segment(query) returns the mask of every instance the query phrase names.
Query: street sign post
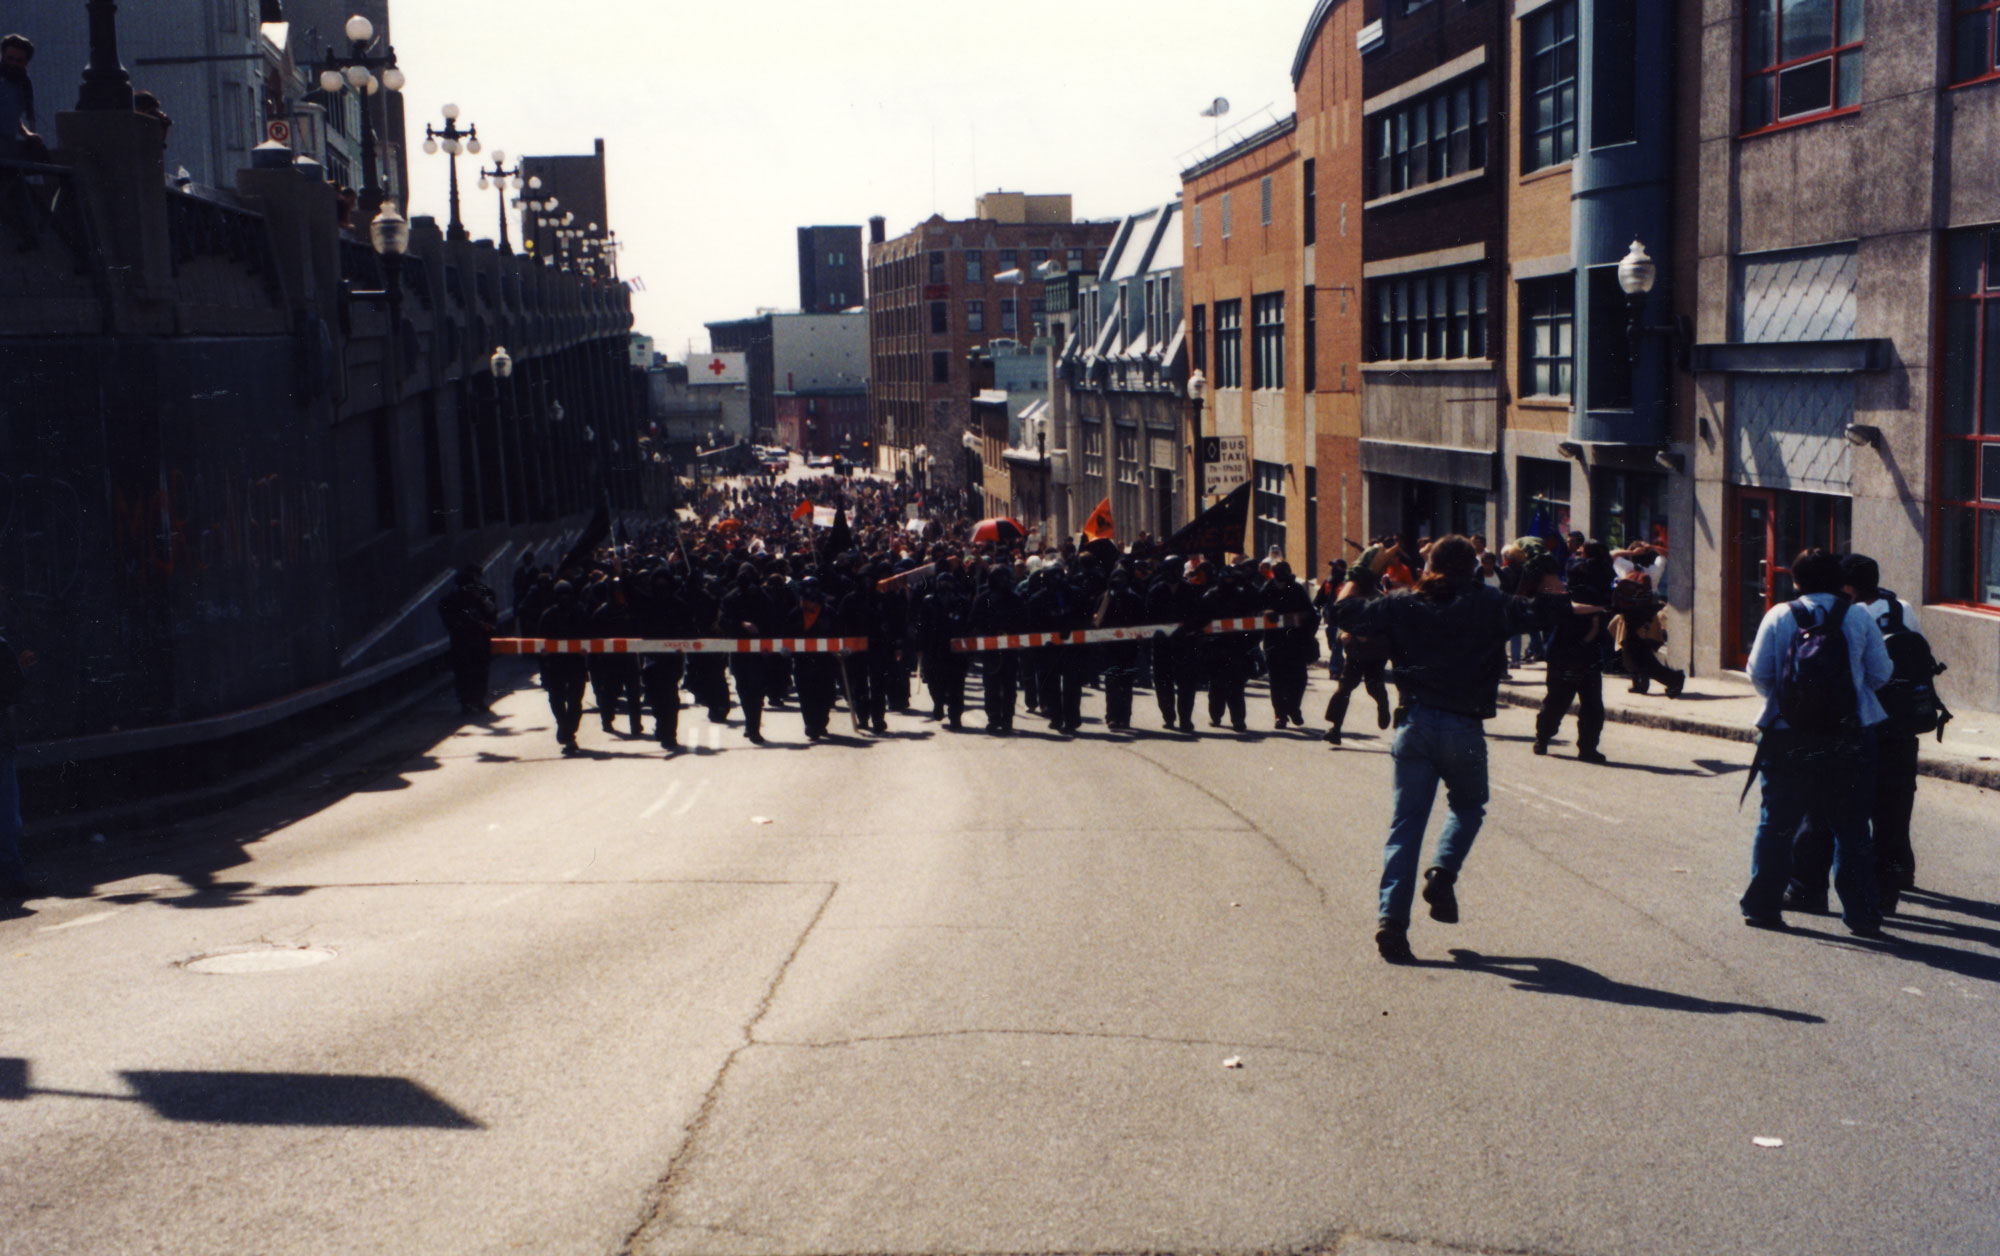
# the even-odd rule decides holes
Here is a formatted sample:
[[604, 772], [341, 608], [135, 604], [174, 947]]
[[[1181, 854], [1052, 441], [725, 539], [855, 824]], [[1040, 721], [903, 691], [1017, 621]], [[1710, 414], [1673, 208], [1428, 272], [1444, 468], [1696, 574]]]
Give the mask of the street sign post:
[[1222, 496], [1250, 479], [1247, 442], [1246, 436], [1209, 436], [1202, 438], [1203, 493], [1208, 497]]

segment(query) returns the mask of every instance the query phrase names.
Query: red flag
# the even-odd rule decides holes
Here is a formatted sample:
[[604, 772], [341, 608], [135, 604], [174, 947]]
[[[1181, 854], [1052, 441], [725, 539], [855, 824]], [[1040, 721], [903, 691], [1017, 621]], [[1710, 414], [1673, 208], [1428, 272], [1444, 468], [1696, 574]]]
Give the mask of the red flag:
[[797, 521], [811, 518], [814, 508], [813, 503], [806, 499], [791, 513], [790, 520]]
[[1110, 499], [1106, 497], [1084, 523], [1082, 531], [1087, 541], [1108, 540], [1113, 538], [1114, 530]]

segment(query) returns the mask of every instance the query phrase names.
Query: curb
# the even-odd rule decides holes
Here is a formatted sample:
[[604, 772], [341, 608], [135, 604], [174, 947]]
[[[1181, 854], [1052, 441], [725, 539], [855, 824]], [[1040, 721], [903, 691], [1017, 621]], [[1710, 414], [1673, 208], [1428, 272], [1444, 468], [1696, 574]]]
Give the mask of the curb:
[[87, 812], [70, 812], [31, 821], [26, 843], [45, 859], [61, 858], [74, 852], [75, 839], [112, 830], [155, 829], [234, 806], [269, 792], [275, 785], [307, 768], [339, 757], [408, 712], [450, 690], [453, 678], [447, 674], [419, 687], [414, 693], [255, 768], [203, 788]]
[[[1615, 707], [1607, 704], [1605, 714], [1607, 723], [1618, 723], [1752, 744], [1757, 740], [1756, 729], [1733, 723], [1722, 723], [1691, 717]], [[2000, 792], [2000, 762], [1988, 763], [1920, 755], [1917, 775]], [[1533, 709], [1541, 707], [1541, 699], [1532, 694], [1503, 688], [1498, 699], [1504, 705]]]

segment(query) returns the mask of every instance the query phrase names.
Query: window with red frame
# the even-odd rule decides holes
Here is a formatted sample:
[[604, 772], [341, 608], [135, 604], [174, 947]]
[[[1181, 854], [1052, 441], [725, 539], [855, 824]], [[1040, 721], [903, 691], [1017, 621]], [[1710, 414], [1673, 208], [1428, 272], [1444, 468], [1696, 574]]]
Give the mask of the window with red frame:
[[1956, 0], [1956, 14], [1953, 33], [1953, 62], [1951, 82], [1961, 83], [2000, 73], [2000, 0]]
[[1947, 235], [1944, 313], [1944, 343], [1938, 448], [1937, 599], [1943, 601], [2000, 607], [2000, 225]]
[[1860, 105], [1863, 67], [1863, 0], [1749, 0], [1746, 13], [1743, 130], [1752, 131]]

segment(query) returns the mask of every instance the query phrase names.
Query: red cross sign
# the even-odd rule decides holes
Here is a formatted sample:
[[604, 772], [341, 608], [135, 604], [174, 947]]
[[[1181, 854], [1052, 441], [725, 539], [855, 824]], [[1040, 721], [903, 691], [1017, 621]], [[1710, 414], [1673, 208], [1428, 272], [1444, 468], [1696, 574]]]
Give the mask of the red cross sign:
[[707, 369], [714, 375], [718, 377], [726, 372], [727, 367], [723, 360], [717, 357], [708, 365]]

